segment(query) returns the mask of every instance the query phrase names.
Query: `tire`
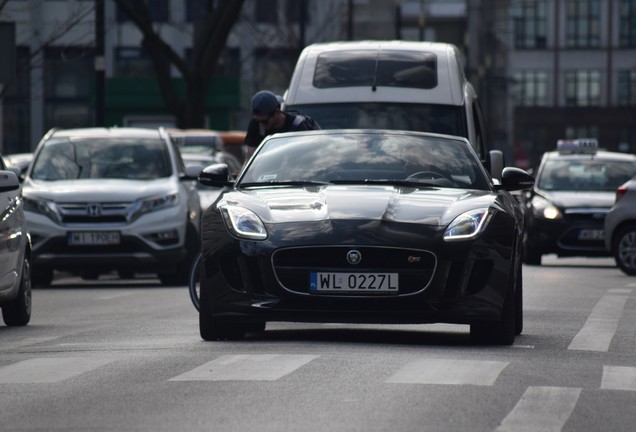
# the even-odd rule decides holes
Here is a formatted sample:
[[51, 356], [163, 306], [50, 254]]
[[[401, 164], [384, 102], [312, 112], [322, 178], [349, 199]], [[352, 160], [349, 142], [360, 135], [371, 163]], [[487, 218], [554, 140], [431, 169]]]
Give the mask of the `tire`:
[[178, 263], [173, 273], [159, 273], [158, 276], [163, 286], [179, 286], [188, 285], [190, 280], [190, 275], [192, 267], [200, 251], [200, 240], [197, 231], [189, 223], [188, 225], [185, 244], [186, 252], [186, 256], [182, 261]]
[[520, 273], [517, 271], [509, 276], [508, 288], [505, 297], [500, 319], [497, 321], [490, 323], [470, 324], [470, 338], [473, 343], [485, 345], [513, 345], [517, 329], [518, 321], [515, 308], [517, 306], [518, 300], [516, 293], [516, 287]]
[[523, 286], [522, 265], [518, 266], [517, 280], [515, 292], [515, 334], [520, 335], [523, 330], [523, 321], [524, 317], [523, 312]]
[[29, 257], [25, 256], [23, 266], [18, 293], [17, 297], [6, 305], [2, 307], [3, 320], [7, 326], [24, 326], [28, 324], [30, 320], [32, 307], [32, 298], [31, 269]]
[[632, 225], [623, 228], [619, 231], [613, 243], [613, 248], [612, 252], [614, 256], [617, 266], [626, 274], [630, 276], [636, 276], [636, 225]]
[[200, 309], [200, 302], [199, 298], [200, 294], [200, 269], [201, 253], [199, 253], [196, 258], [194, 262], [190, 271], [188, 286], [189, 284], [189, 292], [191, 300], [196, 310], [199, 311]]
[[201, 338], [206, 341], [227, 340], [239, 340], [244, 338], [246, 330], [241, 324], [224, 322], [214, 318], [211, 315], [209, 302], [205, 290], [201, 292], [201, 298], [199, 314], [199, 328]]

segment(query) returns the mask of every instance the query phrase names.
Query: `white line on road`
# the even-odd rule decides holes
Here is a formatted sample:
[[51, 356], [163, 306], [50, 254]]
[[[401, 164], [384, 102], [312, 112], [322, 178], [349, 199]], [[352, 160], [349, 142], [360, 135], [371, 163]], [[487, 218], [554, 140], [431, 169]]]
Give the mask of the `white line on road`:
[[583, 327], [573, 339], [568, 348], [570, 350], [599, 351], [607, 351], [615, 334], [618, 323], [626, 302], [632, 289], [611, 289], [597, 302]]
[[256, 354], [258, 355], [229, 355], [223, 356], [170, 379], [169, 381], [219, 381], [242, 380], [273, 381], [293, 372], [319, 356], [312, 355]]
[[404, 366], [390, 378], [386, 382], [393, 383], [434, 384], [457, 385], [479, 385], [488, 386], [493, 385], [498, 376], [508, 364], [508, 362], [492, 361], [460, 360], [448, 359], [428, 359], [410, 362]]
[[0, 383], [56, 383], [92, 370], [109, 363], [113, 361], [112, 359], [81, 357], [67, 357], [65, 358], [35, 358], [22, 361], [0, 368]]
[[604, 366], [601, 385], [601, 389], [616, 390], [636, 391], [636, 367], [606, 366]]
[[495, 432], [505, 432], [509, 431], [520, 432], [559, 432], [570, 416], [575, 407], [581, 392], [581, 388], [539, 387], [529, 387], [514, 408], [503, 420]]

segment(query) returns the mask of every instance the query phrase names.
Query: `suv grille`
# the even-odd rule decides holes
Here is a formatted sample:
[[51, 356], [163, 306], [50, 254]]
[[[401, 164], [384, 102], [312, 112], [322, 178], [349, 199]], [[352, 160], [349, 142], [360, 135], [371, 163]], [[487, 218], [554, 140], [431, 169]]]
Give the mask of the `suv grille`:
[[122, 224], [130, 222], [131, 208], [131, 203], [64, 203], [58, 205], [58, 210], [63, 224], [81, 223], [92, 224], [95, 223], [118, 223]]

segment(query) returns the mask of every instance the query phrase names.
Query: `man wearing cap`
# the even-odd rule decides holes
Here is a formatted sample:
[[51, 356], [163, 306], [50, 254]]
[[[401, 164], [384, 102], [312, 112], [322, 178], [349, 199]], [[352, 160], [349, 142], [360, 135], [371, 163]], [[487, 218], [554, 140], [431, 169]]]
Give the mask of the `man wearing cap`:
[[270, 91], [263, 90], [256, 93], [251, 99], [252, 119], [248, 126], [244, 142], [247, 146], [246, 161], [250, 158], [256, 148], [266, 136], [276, 133], [317, 129], [320, 129], [319, 125], [309, 117], [296, 114], [291, 114], [281, 110], [281, 98]]

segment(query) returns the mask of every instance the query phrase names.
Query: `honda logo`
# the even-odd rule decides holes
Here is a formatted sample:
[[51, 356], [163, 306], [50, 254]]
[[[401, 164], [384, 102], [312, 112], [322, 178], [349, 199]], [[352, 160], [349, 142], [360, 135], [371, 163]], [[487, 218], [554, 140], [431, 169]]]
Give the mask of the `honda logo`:
[[101, 204], [89, 204], [87, 208], [87, 212], [89, 216], [96, 217], [100, 216], [102, 212], [102, 209]]

